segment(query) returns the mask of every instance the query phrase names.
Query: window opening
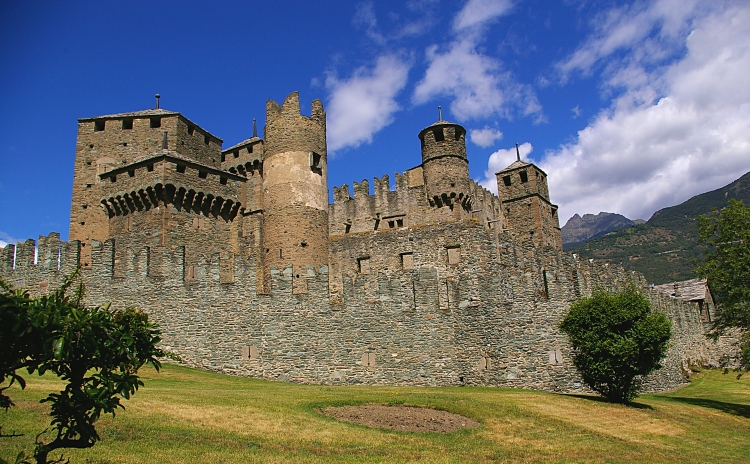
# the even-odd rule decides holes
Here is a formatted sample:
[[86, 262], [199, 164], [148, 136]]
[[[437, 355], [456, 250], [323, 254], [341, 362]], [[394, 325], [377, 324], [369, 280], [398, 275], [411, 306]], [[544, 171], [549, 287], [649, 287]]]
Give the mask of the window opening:
[[191, 125], [188, 125], [187, 132], [188, 130], [188, 134], [192, 136], [194, 133], [195, 127]]
[[397, 222], [397, 226], [399, 227], [403, 227], [404, 224], [403, 219], [397, 219], [396, 222]]
[[150, 120], [150, 127], [153, 128], [160, 128], [161, 126], [161, 118], [159, 117], [151, 117]]
[[526, 171], [522, 171], [518, 174], [520, 175], [521, 182], [524, 183], [528, 182], [528, 175]]
[[185, 165], [177, 164], [177, 165], [176, 169], [178, 173], [185, 173], [186, 167]]
[[122, 120], [122, 129], [125, 130], [132, 130], [133, 128], [133, 119], [131, 118], [127, 118]]
[[395, 226], [395, 221], [388, 221], [388, 224], [389, 228], [394, 228]]
[[207, 178], [207, 174], [209, 174], [205, 171], [199, 171], [198, 176], [199, 174], [199, 178], [203, 178], [203, 179]]
[[505, 186], [510, 186], [511, 184], [511, 176], [509, 175], [505, 175], [507, 176], [503, 176], [503, 182]]
[[129, 177], [134, 177], [135, 175], [135, 170], [133, 169], [134, 170], [129, 170], [128, 173]]
[[210, 141], [210, 137], [207, 135], [205, 135], [204, 138], [204, 143], [205, 145], [209, 145]]
[[345, 224], [345, 234], [351, 233], [350, 232], [351, 228], [351, 224]]
[[148, 172], [152, 172], [154, 171], [154, 167], [153, 163], [151, 163], [147, 165], [147, 170]]
[[445, 140], [443, 129], [444, 128], [439, 128], [433, 130], [434, 137], [436, 142], [443, 141]]
[[239, 150], [235, 151], [233, 153], [234, 158], [239, 158]]
[[359, 258], [357, 259], [358, 269], [358, 273], [361, 274], [369, 274], [370, 272], [370, 268], [369, 257], [362, 257], [364, 258]]
[[94, 123], [94, 130], [97, 131], [104, 131], [105, 129], [105, 120], [96, 120]]
[[227, 180], [229, 180], [225, 177], [221, 177], [220, 180], [220, 184], [225, 185], [227, 184]]

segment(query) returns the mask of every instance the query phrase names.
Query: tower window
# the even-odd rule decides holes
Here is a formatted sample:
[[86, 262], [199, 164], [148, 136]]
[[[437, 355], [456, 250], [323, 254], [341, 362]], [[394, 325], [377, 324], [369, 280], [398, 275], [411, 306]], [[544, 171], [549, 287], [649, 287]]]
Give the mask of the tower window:
[[456, 128], [454, 137], [456, 141], [460, 140], [460, 139], [465, 133], [466, 132], [458, 128]]
[[149, 172], [153, 172], [154, 171], [154, 167], [153, 163], [151, 163], [146, 166], [147, 167], [147, 171]]
[[184, 173], [186, 168], [186, 166], [185, 165], [177, 164], [176, 169], [178, 173]]
[[239, 158], [239, 150], [235, 151], [233, 153], [234, 158]]
[[248, 153], [253, 153], [253, 145], [249, 145], [247, 148]]
[[505, 176], [503, 176], [503, 182], [505, 186], [511, 186], [511, 176], [509, 175]]
[[226, 185], [227, 183], [227, 178], [225, 177], [220, 177], [220, 182], [222, 185]]
[[127, 118], [122, 120], [122, 129], [125, 130], [132, 130], [133, 128], [133, 119], [131, 118]]
[[528, 175], [526, 171], [521, 171], [519, 174], [522, 184], [528, 182]]
[[97, 131], [104, 131], [105, 127], [105, 120], [96, 120], [94, 123], [94, 130]]
[[395, 221], [388, 221], [388, 224], [389, 228], [394, 228], [395, 226]]
[[369, 274], [370, 272], [370, 268], [369, 257], [362, 257], [364, 258], [360, 258], [357, 260], [358, 268], [358, 273], [361, 274]]
[[443, 129], [444, 128], [439, 128], [433, 130], [434, 137], [436, 142], [443, 141], [445, 140]]
[[194, 126], [190, 125], [188, 125], [187, 132], [188, 130], [188, 134], [192, 136], [194, 134], [195, 128]]
[[135, 175], [135, 171], [133, 168], [132, 170], [128, 170], [128, 173], [129, 177], [134, 177]]
[[397, 219], [396, 222], [397, 222], [397, 226], [399, 227], [403, 227], [404, 223], [403, 224], [403, 219]]
[[205, 171], [199, 171], [199, 178], [203, 178], [203, 179], [207, 178], [207, 174], [209, 174]]
[[209, 145], [210, 141], [210, 137], [207, 135], [205, 135], [204, 138], [204, 143], [205, 145]]
[[161, 118], [159, 117], [151, 117], [150, 120], [150, 127], [153, 128], [160, 128], [161, 126]]
[[226, 158], [226, 154], [224, 153], [222, 153], [221, 156], [221, 162], [225, 162]]

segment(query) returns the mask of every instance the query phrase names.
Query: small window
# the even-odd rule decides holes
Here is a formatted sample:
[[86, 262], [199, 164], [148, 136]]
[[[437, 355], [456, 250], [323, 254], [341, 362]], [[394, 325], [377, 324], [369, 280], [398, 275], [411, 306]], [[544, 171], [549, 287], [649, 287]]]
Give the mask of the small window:
[[458, 264], [460, 262], [461, 258], [460, 247], [450, 247], [452, 248], [447, 248], [447, 255], [448, 263], [452, 265]]
[[404, 224], [403, 219], [397, 219], [397, 226], [399, 227], [403, 227]]
[[456, 128], [454, 137], [456, 141], [460, 140], [461, 138], [461, 137], [465, 135], [465, 131], [460, 129], [461, 128]]
[[133, 169], [134, 170], [129, 170], [128, 173], [129, 177], [134, 177], [135, 175], [135, 170]]
[[220, 184], [225, 185], [227, 184], [227, 180], [229, 180], [225, 177], [220, 177]]
[[131, 118], [127, 118], [122, 120], [122, 129], [125, 130], [132, 130], [133, 128], [133, 119]]
[[528, 182], [528, 175], [526, 171], [521, 171], [519, 174], [522, 184]]
[[370, 272], [370, 264], [369, 262], [370, 258], [368, 257], [364, 257], [362, 258], [358, 258], [357, 262], [358, 266], [358, 273], [361, 274], [369, 274]]
[[221, 162], [225, 162], [226, 158], [226, 154], [224, 153], [222, 153], [221, 156]]
[[239, 150], [235, 151], [233, 153], [234, 158], [239, 158]]
[[147, 165], [147, 170], [148, 172], [152, 172], [154, 171], [154, 167], [153, 163], [151, 163]]
[[86, 184], [86, 187], [87, 189], [92, 187], [92, 184]]
[[97, 120], [95, 121], [94, 122], [94, 130], [97, 131], [104, 131], [105, 129], [105, 120]]
[[310, 152], [310, 165], [311, 169], [315, 172], [321, 173], [322, 171], [322, 159], [321, 155], [315, 152]]
[[151, 117], [150, 120], [150, 127], [153, 128], [160, 128], [161, 126], [161, 117]]
[[193, 136], [195, 129], [195, 127], [191, 125], [188, 125], [187, 131], [189, 135]]
[[389, 228], [395, 228], [395, 221], [388, 221], [388, 224]]
[[177, 164], [176, 169], [178, 173], [184, 173], [186, 169], [186, 167], [185, 165]]
[[204, 138], [204, 143], [205, 145], [209, 145], [210, 141], [210, 137], [207, 135], [205, 135]]
[[505, 186], [511, 186], [511, 176], [509, 175], [505, 175], [507, 176], [503, 176], [503, 182]]
[[206, 178], [208, 173], [205, 171], [199, 171], [198, 176], [199, 174], [199, 178], [205, 179]]
[[111, 177], [110, 175], [110, 181], [113, 183], [115, 183], [117, 179], [117, 176], [116, 175], [112, 175]]
[[403, 253], [400, 255], [401, 259], [401, 265], [402, 269], [413, 269], [414, 267], [413, 253], [411, 252], [407, 252], [409, 253]]
[[247, 148], [248, 153], [251, 154], [253, 153], [253, 145], [249, 145]]
[[444, 135], [443, 128], [439, 128], [433, 130], [434, 137], [436, 142], [443, 141], [445, 140]]
[[345, 224], [345, 234], [351, 233], [350, 232], [351, 228], [351, 224]]

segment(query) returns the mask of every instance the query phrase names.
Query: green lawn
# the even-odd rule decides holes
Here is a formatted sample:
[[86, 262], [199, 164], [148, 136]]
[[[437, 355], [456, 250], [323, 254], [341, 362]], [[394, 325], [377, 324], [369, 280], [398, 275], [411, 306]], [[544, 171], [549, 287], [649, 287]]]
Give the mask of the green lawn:
[[[334, 387], [299, 385], [240, 378], [169, 365], [160, 373], [143, 368], [145, 385], [114, 418], [106, 417], [97, 424], [102, 441], [89, 450], [66, 450], [73, 463], [182, 463], [289, 462], [607, 462], [750, 462], [750, 374], [737, 381], [734, 375], [713, 371], [697, 374], [692, 385], [672, 393], [640, 396], [635, 408], [609, 404], [592, 397], [553, 394], [533, 391], [471, 387], [430, 388], [408, 387]], [[334, 404], [374, 403], [427, 405], [477, 418], [483, 427], [449, 434], [421, 434], [372, 429], [336, 421], [316, 413], [316, 407]], [[32, 451], [34, 436], [48, 424], [47, 405], [37, 401], [60, 385], [53, 377], [27, 376], [27, 390], [14, 389], [9, 393], [18, 406], [0, 415], [4, 433], [23, 432], [23, 438], [0, 438], [0, 457], [12, 462], [20, 450]]]

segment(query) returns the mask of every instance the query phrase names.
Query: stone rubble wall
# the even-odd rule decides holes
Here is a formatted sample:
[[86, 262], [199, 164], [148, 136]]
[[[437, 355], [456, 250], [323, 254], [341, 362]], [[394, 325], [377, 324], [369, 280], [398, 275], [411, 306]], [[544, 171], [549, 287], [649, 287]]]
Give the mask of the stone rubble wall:
[[[582, 259], [555, 250], [513, 245], [507, 231], [494, 236], [474, 219], [436, 226], [410, 227], [332, 237], [329, 265], [306, 269], [303, 292], [296, 284], [291, 265], [281, 269], [271, 267], [267, 295], [257, 291], [260, 268], [255, 254], [213, 254], [197, 261], [185, 254], [185, 247], [132, 247], [116, 252], [114, 240], [91, 243], [91, 264], [80, 272], [85, 283], [87, 304], [97, 305], [112, 301], [114, 309], [133, 305], [146, 310], [163, 329], [163, 347], [179, 354], [188, 365], [225, 373], [299, 383], [406, 385], [479, 385], [541, 389], [551, 391], [586, 391], [570, 360], [570, 347], [557, 326], [572, 301], [599, 288], [621, 289], [631, 281], [645, 290], [657, 310], [666, 313], [674, 323], [674, 334], [664, 367], [646, 379], [648, 389], [655, 392], [685, 384], [691, 364], [716, 362], [723, 353], [706, 340], [697, 305], [687, 303], [647, 290], [645, 278], [620, 267]], [[37, 263], [34, 240], [0, 249], [0, 277], [37, 295], [59, 285], [78, 265], [81, 247], [79, 241], [61, 242], [57, 233], [39, 239]], [[186, 279], [185, 262], [199, 267], [196, 280]], [[123, 253], [129, 256], [122, 271], [115, 273], [115, 257]]]

